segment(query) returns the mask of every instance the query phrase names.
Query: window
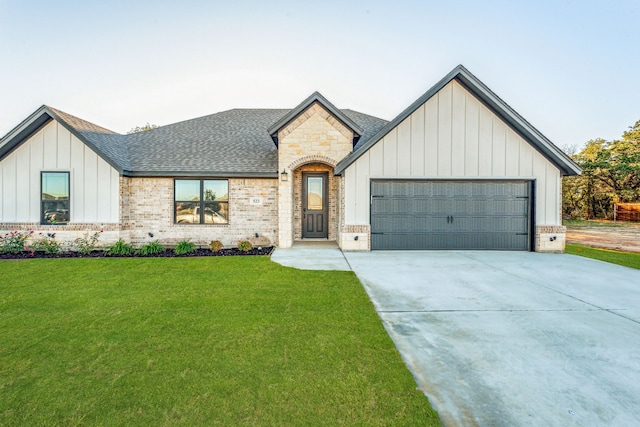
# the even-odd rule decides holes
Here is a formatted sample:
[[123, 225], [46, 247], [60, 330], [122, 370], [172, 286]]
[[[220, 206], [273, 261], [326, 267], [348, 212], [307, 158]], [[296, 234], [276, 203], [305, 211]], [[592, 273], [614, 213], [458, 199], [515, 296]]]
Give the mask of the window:
[[58, 225], [66, 224], [69, 222], [70, 214], [69, 208], [70, 202], [69, 172], [41, 172], [41, 223], [49, 225], [55, 224]]
[[175, 223], [188, 224], [227, 224], [229, 216], [228, 199], [228, 180], [196, 180], [176, 179], [174, 195], [175, 201], [174, 207]]

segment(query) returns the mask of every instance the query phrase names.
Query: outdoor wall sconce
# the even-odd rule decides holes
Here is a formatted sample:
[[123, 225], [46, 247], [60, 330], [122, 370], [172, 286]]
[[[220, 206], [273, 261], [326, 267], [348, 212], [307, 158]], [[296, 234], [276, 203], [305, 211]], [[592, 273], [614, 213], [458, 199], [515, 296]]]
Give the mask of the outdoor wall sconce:
[[288, 174], [284, 168], [283, 171], [281, 173], [281, 181], [286, 182], [284, 181], [288, 181]]

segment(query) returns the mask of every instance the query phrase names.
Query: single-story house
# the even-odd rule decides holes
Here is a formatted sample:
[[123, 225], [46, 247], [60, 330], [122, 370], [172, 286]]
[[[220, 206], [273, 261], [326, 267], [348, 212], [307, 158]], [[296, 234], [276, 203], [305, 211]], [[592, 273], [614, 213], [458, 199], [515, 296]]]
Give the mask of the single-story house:
[[561, 221], [561, 177], [581, 173], [580, 167], [466, 69], [459, 65], [390, 122], [359, 112], [338, 108], [317, 92], [292, 109], [236, 109], [124, 136], [51, 107], [42, 106], [0, 140], [0, 231], [29, 230], [57, 233], [60, 239], [72, 239], [102, 229], [105, 244], [120, 238], [137, 245], [156, 240], [169, 245], [185, 239], [203, 245], [217, 239], [229, 246], [246, 239], [287, 248], [297, 240], [334, 240], [344, 250], [417, 249], [484, 249], [558, 252], [564, 249], [565, 230]]

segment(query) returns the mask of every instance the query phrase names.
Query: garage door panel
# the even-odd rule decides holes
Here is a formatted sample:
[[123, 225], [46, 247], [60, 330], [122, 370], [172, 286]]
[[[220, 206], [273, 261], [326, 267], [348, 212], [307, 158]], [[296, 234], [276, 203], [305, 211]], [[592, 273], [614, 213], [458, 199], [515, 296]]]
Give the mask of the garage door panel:
[[389, 250], [413, 250], [417, 248], [425, 248], [448, 249], [449, 239], [448, 233], [445, 232], [441, 233], [420, 234], [414, 233], [398, 233], [372, 234], [371, 239], [372, 248], [381, 248]]
[[528, 250], [530, 239], [529, 183], [525, 182], [495, 181], [391, 181], [372, 181], [371, 231], [372, 230], [372, 249], [479, 249]]
[[417, 185], [413, 184], [413, 191], [414, 197], [432, 197], [436, 196], [434, 193], [434, 187], [433, 183], [429, 182], [423, 182], [423, 185]]
[[413, 231], [417, 233], [440, 232], [446, 232], [449, 227], [446, 216], [428, 216], [423, 214], [423, 215], [414, 217], [413, 226], [413, 230], [404, 230], [408, 232]]

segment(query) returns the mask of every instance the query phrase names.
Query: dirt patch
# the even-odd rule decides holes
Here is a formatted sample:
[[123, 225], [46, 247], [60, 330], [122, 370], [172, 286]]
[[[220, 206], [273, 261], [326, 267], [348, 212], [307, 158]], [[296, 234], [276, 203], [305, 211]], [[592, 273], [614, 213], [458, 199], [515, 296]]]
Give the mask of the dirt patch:
[[566, 235], [567, 243], [574, 244], [581, 244], [593, 247], [612, 249], [631, 252], [640, 252], [640, 224], [636, 223], [622, 222], [611, 223], [611, 225], [604, 224], [600, 221], [597, 225], [591, 226], [587, 225], [575, 226], [567, 226], [567, 233]]

